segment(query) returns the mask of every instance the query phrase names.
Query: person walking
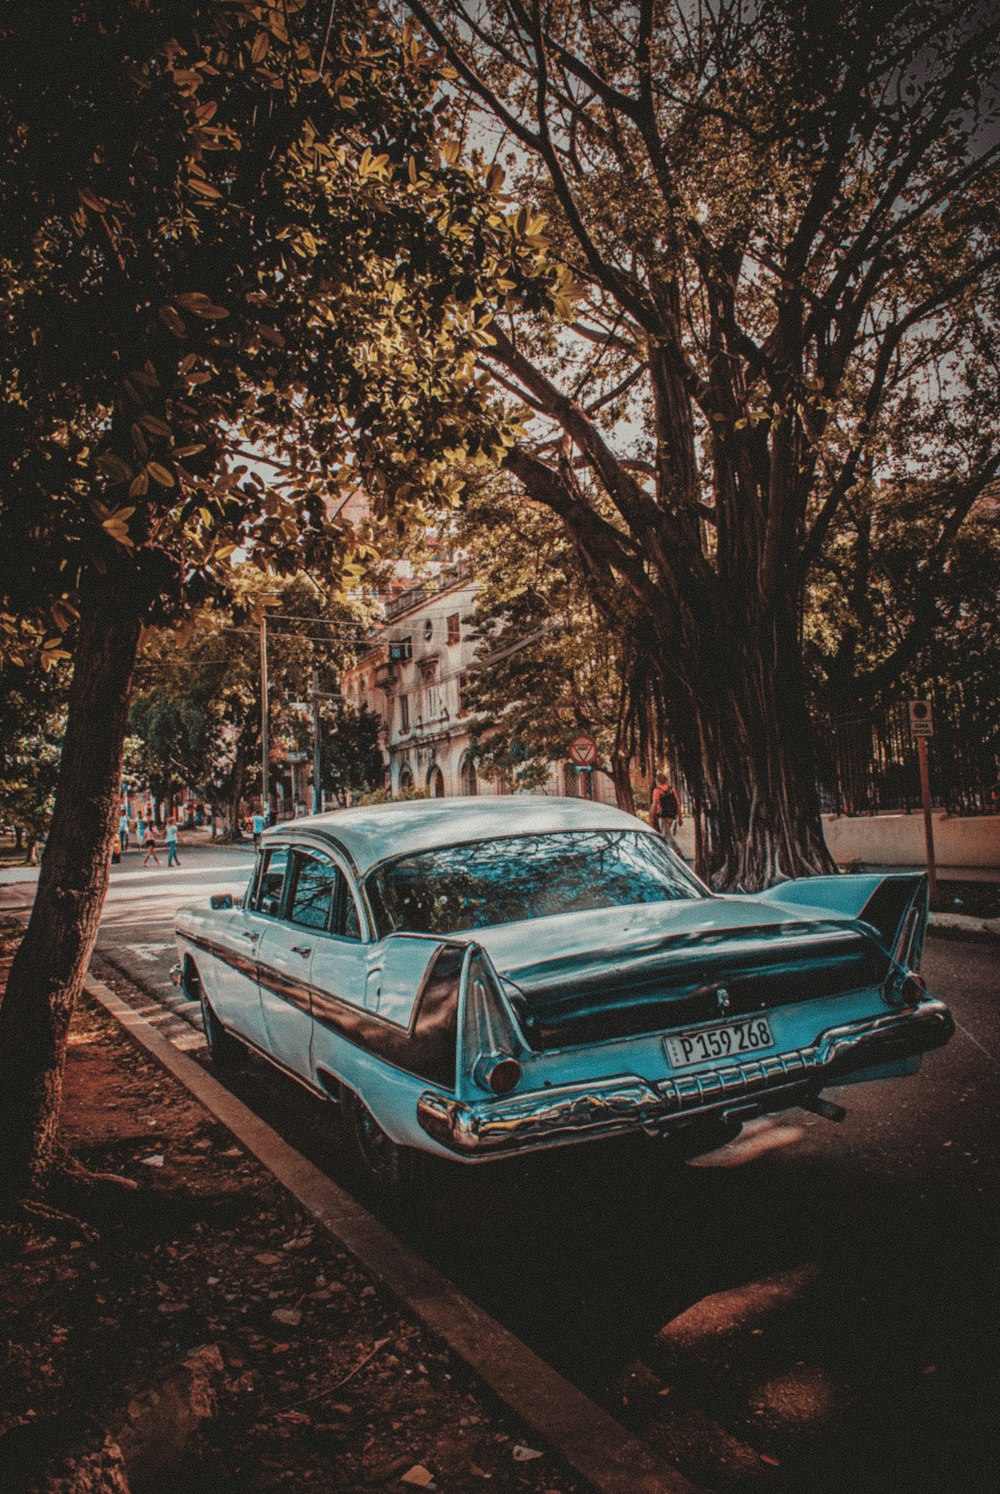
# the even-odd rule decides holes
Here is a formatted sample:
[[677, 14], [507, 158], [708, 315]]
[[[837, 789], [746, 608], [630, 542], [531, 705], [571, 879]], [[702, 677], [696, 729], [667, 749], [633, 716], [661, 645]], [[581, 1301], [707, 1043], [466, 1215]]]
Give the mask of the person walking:
[[123, 812], [120, 818], [119, 829], [120, 852], [123, 853], [128, 849], [130, 827], [127, 813]]
[[260, 838], [266, 824], [265, 818], [263, 813], [259, 811], [252, 816], [252, 828], [254, 848], [257, 849], [260, 843]]
[[683, 823], [679, 794], [663, 771], [657, 774], [651, 806], [651, 822], [673, 850], [679, 851], [674, 836]]
[[178, 827], [175, 821], [170, 821], [167, 826], [165, 833], [165, 840], [167, 851], [167, 867], [179, 866], [178, 846], [180, 842]]
[[160, 866], [155, 835], [154, 824], [152, 819], [145, 827], [142, 845], [145, 852], [143, 863], [144, 866], [148, 865], [151, 858], [157, 866]]

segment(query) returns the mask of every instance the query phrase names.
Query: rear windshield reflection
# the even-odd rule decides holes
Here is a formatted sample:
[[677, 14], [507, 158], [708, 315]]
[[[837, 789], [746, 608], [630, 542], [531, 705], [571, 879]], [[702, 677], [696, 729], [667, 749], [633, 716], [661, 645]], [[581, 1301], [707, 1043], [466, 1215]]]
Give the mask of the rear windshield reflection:
[[576, 831], [498, 838], [426, 851], [383, 864], [369, 875], [366, 886], [381, 936], [396, 931], [442, 934], [577, 911], [694, 898], [704, 895], [701, 887], [659, 839], [645, 832]]

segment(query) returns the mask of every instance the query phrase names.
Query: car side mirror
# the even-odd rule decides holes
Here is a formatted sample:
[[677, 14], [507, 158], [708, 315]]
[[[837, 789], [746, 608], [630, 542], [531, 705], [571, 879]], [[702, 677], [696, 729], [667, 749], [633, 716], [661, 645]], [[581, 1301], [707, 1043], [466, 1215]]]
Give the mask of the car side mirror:
[[234, 908], [234, 899], [232, 894], [226, 893], [214, 894], [210, 896], [210, 905], [213, 910], [225, 910]]

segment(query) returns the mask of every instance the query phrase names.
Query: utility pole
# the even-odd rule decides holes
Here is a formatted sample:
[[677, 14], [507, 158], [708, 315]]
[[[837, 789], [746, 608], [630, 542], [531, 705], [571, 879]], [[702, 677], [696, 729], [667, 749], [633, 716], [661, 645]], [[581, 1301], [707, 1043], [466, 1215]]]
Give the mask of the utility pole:
[[320, 813], [322, 806], [321, 784], [320, 783], [322, 762], [321, 739], [319, 671], [315, 665], [312, 672], [312, 719], [313, 741], [313, 814]]
[[917, 739], [917, 746], [920, 778], [929, 889], [929, 894], [932, 904], [937, 902], [938, 892], [929, 769], [927, 738], [922, 736]]
[[916, 740], [921, 790], [930, 899], [932, 906], [936, 903], [938, 892], [935, 855], [927, 739], [933, 735], [934, 728], [932, 704], [930, 700], [910, 700], [909, 712], [911, 739]]

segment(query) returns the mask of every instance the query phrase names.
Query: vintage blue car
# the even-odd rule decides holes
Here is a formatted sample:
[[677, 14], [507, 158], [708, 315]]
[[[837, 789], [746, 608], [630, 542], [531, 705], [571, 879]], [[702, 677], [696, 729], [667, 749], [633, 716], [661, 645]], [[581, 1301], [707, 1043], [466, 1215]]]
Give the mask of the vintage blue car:
[[244, 1044], [341, 1108], [346, 1137], [370, 1180], [390, 1193], [405, 1190], [423, 1153], [470, 1163], [631, 1133], [671, 1139], [691, 1155], [732, 1138], [748, 1118], [793, 1106], [840, 1114], [820, 1093], [827, 1085], [913, 1073], [923, 1052], [946, 1043], [954, 1028], [948, 1009], [928, 993], [918, 971], [927, 914], [926, 878], [918, 874], [833, 876], [790, 881], [757, 895], [712, 895], [652, 829], [623, 811], [577, 799], [514, 796], [391, 803], [297, 820], [265, 831], [247, 892], [177, 914], [178, 976], [190, 997], [200, 1000], [211, 1057], [220, 1062]]

